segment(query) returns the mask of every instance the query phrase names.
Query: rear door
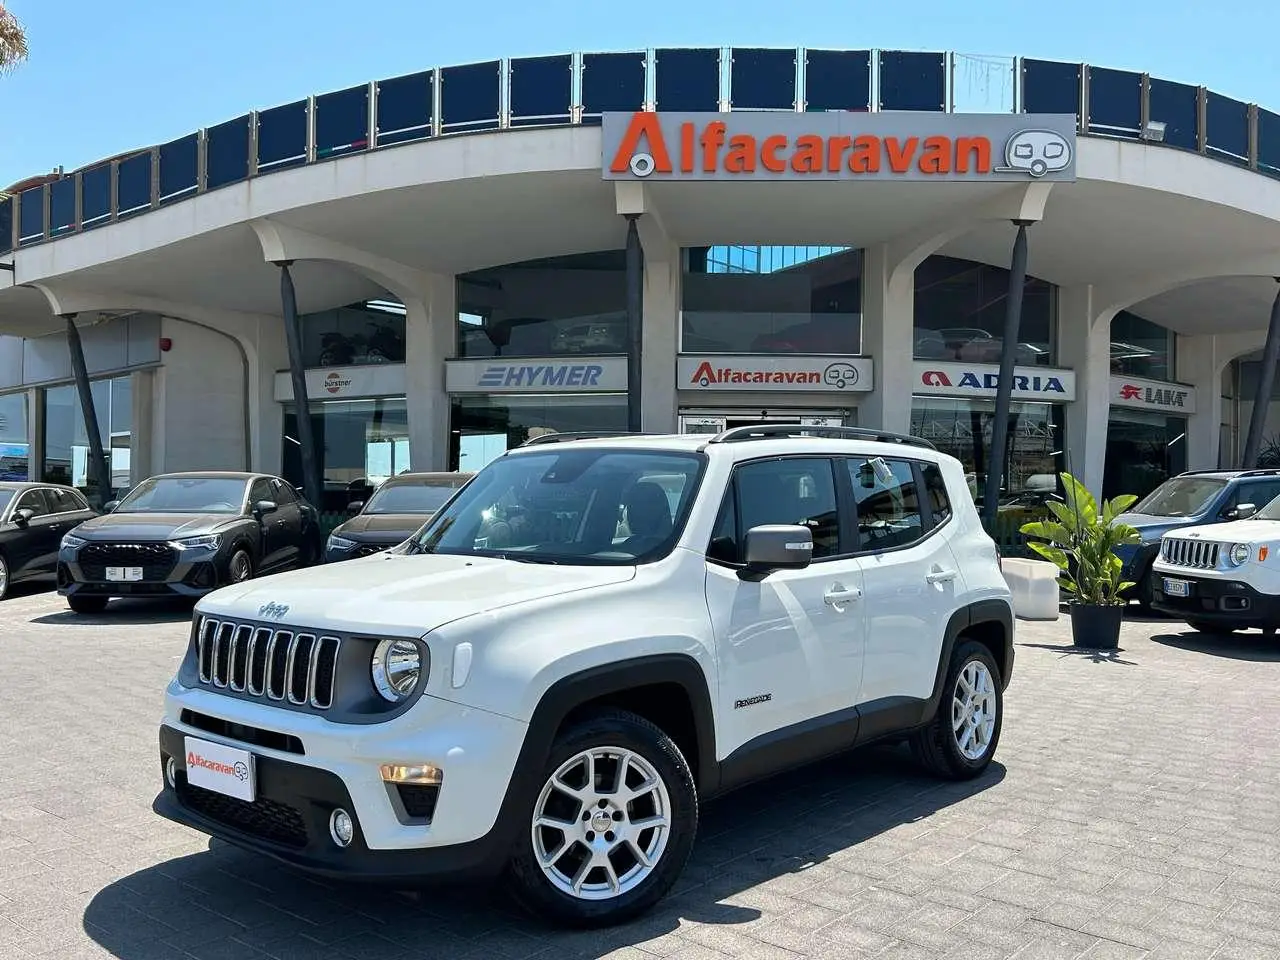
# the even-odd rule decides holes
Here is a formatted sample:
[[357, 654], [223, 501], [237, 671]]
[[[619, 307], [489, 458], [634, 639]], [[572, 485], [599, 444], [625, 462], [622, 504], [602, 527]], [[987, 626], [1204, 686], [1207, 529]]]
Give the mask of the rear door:
[[930, 497], [920, 495], [924, 488], [938, 487], [945, 503], [945, 486], [938, 466], [904, 458], [877, 458], [855, 457], [845, 461], [857, 506], [857, 522], [866, 595], [867, 641], [862, 690], [863, 707], [892, 709], [896, 698], [926, 699], [931, 696], [947, 622], [959, 605], [958, 597], [963, 589], [958, 566], [944, 534], [950, 519], [950, 510], [940, 513], [930, 508]]
[[263, 514], [259, 519], [261, 542], [261, 556], [259, 562], [259, 570], [267, 570], [282, 564], [287, 538], [287, 522], [281, 514], [283, 507], [276, 499], [276, 492], [267, 478], [258, 478], [251, 483], [249, 495], [249, 509], [252, 513], [254, 505], [262, 501], [269, 501], [277, 503], [277, 511]]
[[282, 480], [273, 477], [271, 481], [272, 498], [278, 505], [277, 513], [271, 518], [275, 521], [280, 532], [280, 563], [285, 564], [297, 563], [304, 551], [304, 519], [301, 506], [292, 488]]
[[[825, 457], [794, 457], [745, 462], [735, 468], [707, 553], [706, 600], [716, 640], [719, 674], [717, 715], [723, 719], [723, 733], [716, 736], [726, 754], [756, 739], [808, 721], [839, 722], [839, 710], [851, 711], [857, 701], [862, 669], [863, 618], [860, 565], [843, 539], [837, 509], [836, 461]], [[737, 575], [744, 558], [746, 532], [753, 527], [768, 524], [798, 524], [810, 527], [814, 542], [813, 561], [807, 569], [774, 571], [762, 580], [743, 580]]]

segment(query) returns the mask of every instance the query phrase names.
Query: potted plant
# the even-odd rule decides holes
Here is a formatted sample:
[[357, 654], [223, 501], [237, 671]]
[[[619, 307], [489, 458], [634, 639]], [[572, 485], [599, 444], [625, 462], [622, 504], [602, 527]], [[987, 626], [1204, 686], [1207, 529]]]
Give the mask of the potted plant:
[[1047, 505], [1054, 518], [1024, 524], [1021, 529], [1022, 534], [1036, 539], [1028, 543], [1032, 550], [1057, 566], [1061, 572], [1058, 583], [1072, 596], [1069, 602], [1074, 645], [1094, 649], [1115, 649], [1118, 645], [1121, 622], [1126, 603], [1121, 594], [1134, 585], [1121, 579], [1123, 563], [1114, 551], [1117, 546], [1139, 542], [1139, 532], [1133, 527], [1116, 520], [1137, 501], [1136, 495], [1122, 495], [1103, 503], [1100, 512], [1094, 496], [1071, 474], [1062, 473], [1063, 502], [1050, 500]]

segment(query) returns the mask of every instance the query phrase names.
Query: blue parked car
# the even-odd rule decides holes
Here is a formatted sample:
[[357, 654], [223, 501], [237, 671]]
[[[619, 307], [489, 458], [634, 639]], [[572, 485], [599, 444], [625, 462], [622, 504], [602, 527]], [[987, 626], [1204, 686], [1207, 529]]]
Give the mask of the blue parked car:
[[1153, 582], [1151, 566], [1159, 550], [1161, 537], [1168, 531], [1182, 527], [1246, 519], [1280, 495], [1280, 469], [1257, 469], [1253, 470], [1208, 470], [1187, 472], [1167, 480], [1119, 519], [1139, 530], [1141, 543], [1119, 547], [1116, 551], [1124, 563], [1123, 578], [1137, 583], [1131, 595], [1146, 609], [1152, 601]]

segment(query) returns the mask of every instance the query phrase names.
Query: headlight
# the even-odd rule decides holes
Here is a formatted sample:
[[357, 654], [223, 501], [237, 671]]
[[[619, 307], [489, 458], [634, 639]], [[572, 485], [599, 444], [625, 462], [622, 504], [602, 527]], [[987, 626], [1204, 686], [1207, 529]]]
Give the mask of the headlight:
[[180, 539], [173, 541], [176, 546], [181, 550], [215, 549], [221, 544], [221, 535], [217, 534], [200, 536]]
[[423, 656], [419, 645], [409, 640], [388, 639], [380, 642], [374, 652], [371, 667], [372, 680], [379, 694], [388, 702], [397, 703], [405, 699], [417, 685], [423, 673]]
[[1232, 564], [1238, 566], [1243, 564], [1249, 560], [1251, 551], [1249, 544], [1237, 543], [1232, 546], [1230, 552], [1229, 557]]
[[68, 533], [63, 536], [61, 540], [61, 548], [75, 549], [84, 545], [87, 541], [84, 539]]
[[354, 541], [333, 535], [330, 535], [327, 541], [327, 549], [343, 551], [354, 549], [358, 544]]

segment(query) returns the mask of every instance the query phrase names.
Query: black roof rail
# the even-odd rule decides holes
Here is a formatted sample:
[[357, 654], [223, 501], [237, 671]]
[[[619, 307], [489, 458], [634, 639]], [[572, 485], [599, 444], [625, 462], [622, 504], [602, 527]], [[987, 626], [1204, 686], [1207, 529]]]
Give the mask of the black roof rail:
[[1280, 474], [1280, 469], [1272, 468], [1257, 468], [1242, 471], [1241, 476], [1272, 476]]
[[525, 441], [519, 447], [525, 447], [582, 440], [598, 439], [633, 436], [631, 437], [645, 436], [644, 432], [614, 431], [582, 431], [580, 432], [566, 432], [545, 434]]
[[710, 438], [707, 443], [726, 443], [806, 436], [816, 436], [837, 439], [857, 439], [887, 443], [896, 443], [936, 450], [936, 446], [926, 439], [909, 435], [858, 427], [842, 426], [816, 426], [793, 424], [760, 424], [730, 428]]

